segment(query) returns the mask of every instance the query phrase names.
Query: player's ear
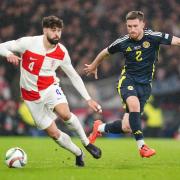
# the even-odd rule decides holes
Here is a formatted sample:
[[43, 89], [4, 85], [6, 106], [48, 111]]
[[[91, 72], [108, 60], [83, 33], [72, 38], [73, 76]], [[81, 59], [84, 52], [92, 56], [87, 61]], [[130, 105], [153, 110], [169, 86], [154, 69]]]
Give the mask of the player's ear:
[[144, 30], [145, 25], [145, 22], [144, 21], [140, 21], [141, 26]]
[[143, 30], [145, 26], [145, 22], [143, 20], [142, 22]]
[[47, 32], [47, 28], [43, 28], [43, 34], [46, 34]]

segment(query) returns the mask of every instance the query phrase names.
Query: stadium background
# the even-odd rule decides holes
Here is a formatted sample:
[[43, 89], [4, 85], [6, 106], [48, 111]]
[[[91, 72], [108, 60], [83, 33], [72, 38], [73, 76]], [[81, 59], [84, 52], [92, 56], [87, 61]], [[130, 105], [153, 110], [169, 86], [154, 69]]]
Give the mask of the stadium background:
[[[94, 118], [103, 118], [104, 121], [110, 122], [122, 116], [123, 112], [119, 97], [116, 92], [116, 81], [119, 75], [124, 62], [121, 55], [114, 56], [110, 59], [103, 62], [99, 69], [99, 79], [98, 81], [91, 77], [86, 77], [83, 71], [84, 63], [90, 63], [95, 57], [99, 51], [108, 45], [121, 35], [126, 34], [126, 28], [124, 21], [126, 13], [131, 10], [142, 10], [145, 14], [147, 21], [147, 27], [151, 28], [154, 30], [167, 32], [180, 37], [180, 4], [179, 0], [151, 0], [147, 1], [143, 0], [130, 1], [132, 0], [121, 1], [113, 0], [109, 1], [103, 0], [89, 0], [85, 1], [81, 0], [8, 0], [0, 0], [0, 41], [2, 42], [18, 38], [23, 36], [38, 35], [42, 33], [41, 22], [42, 17], [53, 14], [62, 18], [65, 25], [62, 36], [62, 43], [68, 48], [73, 64], [85, 82], [91, 95], [101, 103], [104, 110], [103, 117], [99, 117], [97, 114], [93, 114], [87, 107], [84, 101], [75, 90], [61, 70], [58, 70], [58, 75], [61, 79], [63, 89], [68, 98], [71, 109], [79, 116], [85, 128], [87, 133], [89, 133]], [[147, 136], [155, 136], [180, 138], [180, 59], [179, 61], [180, 54], [179, 47], [165, 47], [163, 46], [160, 51], [159, 61], [156, 67], [155, 80], [153, 83], [153, 96], [147, 107], [143, 119], [143, 124], [145, 132]], [[4, 58], [0, 57], [0, 135], [45, 135], [28, 124], [23, 120], [30, 121], [24, 108], [21, 104], [19, 89], [19, 68], [7, 63]], [[60, 120], [59, 122], [60, 129], [67, 131]], [[21, 111], [18, 110], [21, 106]]]

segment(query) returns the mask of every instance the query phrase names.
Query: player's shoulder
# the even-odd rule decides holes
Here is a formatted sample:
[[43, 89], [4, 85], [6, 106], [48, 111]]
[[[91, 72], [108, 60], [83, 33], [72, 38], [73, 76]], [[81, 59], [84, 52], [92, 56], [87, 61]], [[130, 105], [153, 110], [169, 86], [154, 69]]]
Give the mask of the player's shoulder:
[[151, 29], [145, 29], [144, 32], [145, 36], [151, 37], [155, 37], [153, 38], [158, 37], [162, 37], [163, 33], [158, 31], [154, 31]]
[[68, 51], [66, 47], [64, 47], [66, 46], [61, 43], [58, 43], [59, 46], [61, 50], [65, 52], [66, 53], [68, 53]]
[[40, 36], [25, 36], [18, 39], [15, 41], [22, 43], [31, 43], [31, 42], [39, 40], [43, 38], [41, 34]]
[[120, 44], [125, 43], [130, 39], [128, 33], [127, 35], [121, 36], [112, 43], [113, 46], [117, 44]]

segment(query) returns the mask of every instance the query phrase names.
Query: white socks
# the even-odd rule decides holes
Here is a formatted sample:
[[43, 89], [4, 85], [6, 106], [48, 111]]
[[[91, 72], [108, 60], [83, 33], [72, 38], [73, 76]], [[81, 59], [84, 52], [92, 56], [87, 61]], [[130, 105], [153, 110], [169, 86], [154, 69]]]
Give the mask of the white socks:
[[60, 133], [60, 137], [54, 141], [56, 141], [56, 143], [57, 143], [62, 147], [66, 149], [71, 152], [77, 156], [81, 155], [82, 151], [81, 153], [81, 149], [72, 142], [70, 137], [68, 137], [70, 136], [66, 134], [61, 131]]
[[135, 141], [137, 142], [138, 149], [142, 149], [141, 148], [145, 143], [143, 139]]
[[98, 127], [98, 131], [102, 133], [106, 132], [105, 131], [105, 126], [106, 124], [104, 122], [102, 125], [101, 123]]
[[89, 141], [85, 133], [83, 128], [78, 119], [77, 116], [72, 113], [71, 112], [71, 117], [68, 121], [64, 121], [68, 128], [75, 131], [80, 138], [83, 145], [86, 146], [89, 144]]

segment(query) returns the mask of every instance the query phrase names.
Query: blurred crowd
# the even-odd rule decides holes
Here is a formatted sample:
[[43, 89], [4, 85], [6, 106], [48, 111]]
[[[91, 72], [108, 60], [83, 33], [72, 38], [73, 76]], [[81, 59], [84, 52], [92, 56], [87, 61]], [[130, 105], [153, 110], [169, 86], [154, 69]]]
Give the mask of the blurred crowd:
[[[85, 81], [92, 81], [93, 77], [86, 77], [83, 71], [84, 65], [90, 63], [95, 57], [99, 51], [109, 45], [120, 36], [126, 34], [125, 17], [126, 13], [132, 10], [140, 10], [144, 12], [146, 19], [146, 27], [158, 31], [166, 32], [180, 37], [180, 0], [148, 0], [138, 0], [134, 1], [130, 0], [113, 0], [109, 1], [105, 0], [7, 0], [0, 0], [0, 42], [17, 39], [23, 36], [39, 35], [42, 33], [41, 22], [43, 16], [56, 15], [62, 18], [64, 22], [64, 27], [61, 41], [67, 48], [72, 59], [72, 63]], [[19, 95], [18, 83], [19, 75], [19, 69], [7, 63], [4, 58], [0, 57], [0, 119], [6, 119], [2, 118], [7, 110], [10, 111], [9, 105], [15, 103], [14, 108], [18, 109]], [[175, 77], [176, 79], [180, 79], [180, 47], [171, 47], [171, 48], [163, 46], [160, 51], [159, 60], [156, 67], [155, 80], [159, 82], [166, 81], [166, 79]], [[99, 78], [102, 79], [117, 75], [118, 76], [124, 63], [122, 55], [112, 56], [110, 60], [103, 62], [99, 69]], [[179, 99], [179, 92], [175, 92], [173, 95], [174, 99]], [[167, 108], [175, 108], [179, 112], [180, 107], [175, 105]], [[64, 74], [60, 71], [58, 71], [59, 76]], [[20, 123], [20, 127], [22, 127], [20, 120], [16, 121]], [[20, 119], [20, 117], [15, 118]]]

